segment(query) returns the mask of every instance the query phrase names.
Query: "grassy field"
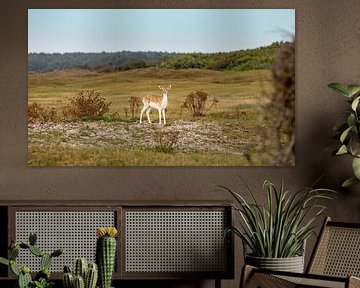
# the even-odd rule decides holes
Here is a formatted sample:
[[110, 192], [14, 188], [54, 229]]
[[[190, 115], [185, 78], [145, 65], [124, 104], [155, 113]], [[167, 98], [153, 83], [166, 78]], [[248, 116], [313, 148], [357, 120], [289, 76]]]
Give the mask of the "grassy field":
[[[270, 124], [264, 123], [262, 106], [267, 102], [267, 95], [272, 92], [272, 82], [269, 70], [241, 71], [179, 70], [149, 68], [119, 72], [103, 73], [85, 70], [60, 71], [44, 73], [28, 73], [28, 104], [37, 103], [43, 106], [54, 107], [59, 110], [81, 89], [93, 89], [99, 91], [103, 97], [112, 102], [109, 113], [118, 115], [109, 124], [102, 121], [98, 123], [81, 122], [75, 123], [41, 123], [29, 124], [29, 140], [28, 165], [52, 166], [63, 165], [77, 166], [81, 165], [90, 166], [161, 166], [165, 165], [176, 166], [223, 166], [268, 165], [267, 161], [261, 151], [261, 136]], [[151, 112], [152, 125], [145, 123], [139, 124], [124, 111], [130, 107], [128, 101], [132, 96], [142, 97], [148, 94], [161, 95], [158, 84], [172, 84], [168, 97], [169, 101], [167, 109], [167, 126], [161, 127], [157, 124], [158, 118], [156, 111]], [[219, 101], [218, 105], [210, 110], [204, 117], [193, 118], [186, 109], [180, 109], [187, 94], [196, 90], [202, 90], [208, 93], [210, 101], [215, 96]]]

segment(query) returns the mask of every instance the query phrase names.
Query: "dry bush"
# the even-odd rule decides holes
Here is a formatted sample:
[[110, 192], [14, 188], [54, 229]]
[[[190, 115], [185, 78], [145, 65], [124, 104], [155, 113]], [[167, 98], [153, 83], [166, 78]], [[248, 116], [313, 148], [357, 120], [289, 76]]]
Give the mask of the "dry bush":
[[66, 105], [62, 108], [62, 112], [65, 118], [74, 120], [79, 119], [89, 118], [90, 119], [94, 119], [102, 116], [109, 111], [109, 108], [112, 102], [107, 102], [105, 98], [100, 97], [100, 92], [93, 90], [80, 90], [74, 97], [70, 99], [70, 103]]
[[142, 103], [141, 99], [139, 97], [135, 97], [133, 96], [128, 100], [129, 106], [129, 110], [127, 111], [130, 111], [132, 119], [135, 119], [139, 113], [140, 108]]
[[125, 118], [128, 118], [129, 112], [129, 108], [128, 107], [124, 107]]
[[157, 152], [161, 152], [168, 153], [173, 152], [174, 148], [178, 142], [180, 132], [176, 130], [174, 131], [165, 131], [161, 129], [155, 132], [155, 149]]
[[271, 122], [272, 127], [268, 130], [267, 141], [270, 142], [270, 139], [275, 139], [275, 146], [268, 147], [268, 153], [274, 165], [294, 165], [295, 161], [295, 41], [284, 43], [278, 52], [277, 58], [271, 70], [274, 81], [275, 92], [271, 96], [269, 105], [265, 108], [265, 112], [268, 118]]
[[42, 123], [52, 121], [56, 121], [58, 118], [56, 109], [53, 107], [43, 107], [39, 104], [34, 102], [28, 105], [28, 123], [33, 123], [40, 122]]
[[184, 102], [183, 103], [181, 108], [185, 108], [189, 111], [192, 116], [196, 117], [200, 116], [204, 116], [212, 107], [216, 106], [219, 101], [215, 98], [213, 98], [211, 104], [206, 110], [206, 106], [208, 98], [208, 94], [205, 92], [201, 90], [196, 90], [198, 91], [193, 91], [187, 95]]

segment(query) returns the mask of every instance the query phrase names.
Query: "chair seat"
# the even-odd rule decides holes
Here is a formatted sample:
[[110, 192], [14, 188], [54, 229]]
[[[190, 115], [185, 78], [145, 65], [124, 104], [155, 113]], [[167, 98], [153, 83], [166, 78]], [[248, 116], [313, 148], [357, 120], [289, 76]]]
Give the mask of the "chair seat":
[[276, 276], [278, 277], [285, 280], [293, 283], [297, 285], [294, 287], [301, 287], [305, 286], [306, 287], [317, 287], [336, 288], [345, 288], [346, 286], [346, 281], [347, 279], [345, 278], [340, 281], [336, 281], [336, 279], [323, 279], [312, 277], [314, 278], [308, 278], [309, 275], [306, 275], [305, 278], [293, 276]]
[[[356, 277], [339, 277], [329, 276], [310, 274], [303, 274], [288, 272], [272, 271], [264, 269], [260, 269], [253, 267], [249, 265], [245, 265], [243, 273], [247, 276], [248, 281], [246, 281], [245, 286], [250, 288], [254, 287], [269, 288], [277, 287], [288, 288], [320, 287], [325, 288], [339, 288], [356, 287], [360, 287], [360, 279]], [[348, 286], [350, 282], [352, 285]]]

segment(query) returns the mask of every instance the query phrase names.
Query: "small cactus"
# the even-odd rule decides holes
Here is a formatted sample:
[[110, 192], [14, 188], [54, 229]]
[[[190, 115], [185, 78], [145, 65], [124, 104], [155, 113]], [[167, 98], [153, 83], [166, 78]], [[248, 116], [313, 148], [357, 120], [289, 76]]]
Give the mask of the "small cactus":
[[71, 268], [69, 266], [65, 265], [63, 271], [63, 273], [71, 273]]
[[34, 246], [30, 246], [29, 249], [29, 250], [32, 254], [36, 256], [41, 257], [43, 256], [44, 252], [41, 251], [38, 247]]
[[84, 280], [82, 276], [77, 275], [77, 276], [74, 277], [74, 281], [73, 282], [74, 288], [85, 288], [85, 285]]
[[20, 243], [19, 246], [20, 248], [25, 249], [29, 249], [30, 245], [29, 245], [25, 243]]
[[8, 254], [9, 260], [13, 260], [15, 261], [19, 254], [19, 246], [16, 245], [16, 246], [8, 251]]
[[48, 268], [45, 268], [41, 270], [35, 275], [35, 280], [39, 281], [43, 278], [44, 279], [48, 279], [46, 280], [50, 279], [50, 276], [51, 274]]
[[46, 253], [45, 252], [41, 258], [41, 264], [40, 262], [41, 269], [49, 269], [52, 261], [52, 258], [50, 254]]
[[35, 246], [37, 241], [37, 234], [33, 232], [31, 232], [29, 236], [29, 243], [31, 246]]
[[51, 257], [57, 257], [64, 253], [64, 250], [62, 249], [59, 249], [55, 250], [55, 251], [51, 253]]
[[85, 288], [95, 288], [96, 286], [97, 281], [98, 277], [98, 267], [96, 263], [89, 263], [87, 273], [86, 271], [85, 284]]
[[[30, 233], [29, 240], [29, 244], [23, 242], [17, 243], [12, 240], [8, 251], [8, 259], [0, 257], [0, 263], [6, 265], [10, 266], [11, 271], [18, 277], [18, 284], [19, 288], [40, 287], [38, 284], [39, 283], [51, 284], [50, 279], [50, 273], [49, 269], [51, 264], [52, 258], [59, 256], [63, 253], [63, 249], [59, 249], [50, 254], [44, 252], [36, 246], [37, 237], [35, 233]], [[41, 257], [41, 264], [40, 262], [41, 270], [35, 276], [35, 281], [33, 281], [30, 274], [30, 270], [28, 266], [22, 266], [21, 268], [17, 265], [16, 260], [19, 254], [20, 249], [28, 250], [29, 252], [38, 257]]]
[[69, 266], [64, 266], [63, 280], [63, 284], [64, 288], [95, 288], [97, 283], [98, 275], [98, 269], [96, 263], [88, 262], [86, 258], [77, 258], [74, 264], [74, 270], [72, 274], [71, 270]]
[[74, 270], [74, 274], [77, 276], [81, 276], [84, 280], [85, 279], [86, 273], [88, 267], [88, 263], [86, 258], [78, 258], [75, 262]]
[[111, 286], [112, 276], [114, 269], [116, 254], [116, 241], [117, 231], [115, 227], [109, 227], [103, 228], [97, 228], [97, 234], [99, 237], [97, 240], [96, 255], [96, 259], [99, 270], [99, 280], [101, 288], [110, 288]]
[[18, 284], [19, 288], [28, 288], [31, 283], [32, 283], [32, 279], [30, 273], [29, 273], [30, 271], [28, 267], [27, 266], [23, 266], [19, 275], [18, 282]]
[[64, 273], [62, 278], [63, 282], [63, 287], [66, 288], [73, 288], [74, 286], [74, 277], [72, 273], [71, 272], [67, 272], [65, 273]]

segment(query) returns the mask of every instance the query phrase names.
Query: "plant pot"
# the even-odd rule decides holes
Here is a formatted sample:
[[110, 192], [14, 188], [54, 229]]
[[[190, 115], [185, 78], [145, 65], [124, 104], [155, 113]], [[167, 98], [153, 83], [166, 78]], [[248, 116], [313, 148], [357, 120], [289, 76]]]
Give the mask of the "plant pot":
[[249, 255], [246, 255], [245, 260], [245, 264], [253, 266], [259, 268], [272, 270], [277, 271], [295, 272], [299, 273], [303, 273], [304, 271], [304, 256], [298, 256], [286, 258], [269, 258], [257, 257]]

